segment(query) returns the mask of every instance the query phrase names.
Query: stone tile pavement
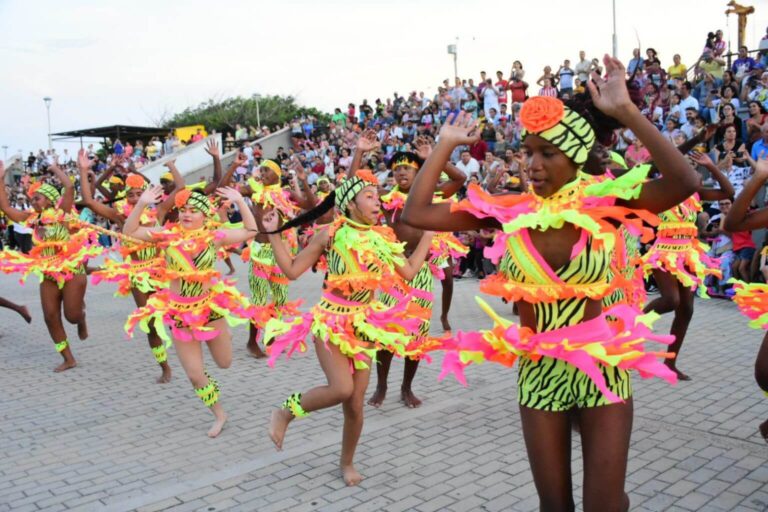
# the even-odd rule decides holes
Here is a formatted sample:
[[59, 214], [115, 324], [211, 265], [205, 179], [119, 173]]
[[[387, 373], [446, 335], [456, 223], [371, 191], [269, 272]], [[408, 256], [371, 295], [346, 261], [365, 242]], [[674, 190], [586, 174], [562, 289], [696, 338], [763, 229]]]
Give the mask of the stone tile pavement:
[[[291, 392], [323, 383], [323, 375], [311, 352], [270, 368], [245, 354], [245, 329], [235, 330], [233, 366], [227, 370], [211, 369], [222, 385], [222, 401], [231, 418], [221, 438], [210, 440], [204, 436], [212, 418], [194, 395], [173, 354], [170, 358], [176, 376], [169, 385], [154, 384], [158, 371], [144, 339], [125, 340], [121, 328], [132, 302], [112, 297], [112, 286], [90, 287], [87, 297], [91, 340], [72, 342], [80, 367], [60, 375], [51, 372], [59, 360], [46, 333], [34, 280], [20, 288], [13, 277], [0, 276], [0, 295], [29, 304], [35, 319], [30, 327], [8, 310], [0, 313], [0, 512], [78, 510], [260, 511], [467, 511], [536, 510], [538, 504], [524, 447], [516, 404], [516, 371], [486, 364], [469, 370], [467, 389], [452, 380], [438, 382], [439, 360], [420, 368], [415, 388], [425, 405], [410, 411], [395, 399], [403, 366], [395, 361], [390, 378], [391, 395], [380, 411], [369, 407], [357, 461], [366, 478], [358, 488], [345, 488], [337, 472], [342, 417], [338, 409], [324, 410], [291, 425], [283, 452], [275, 452], [265, 432], [270, 410]], [[762, 334], [749, 328], [730, 302], [697, 300], [694, 320], [681, 357], [681, 366], [694, 380], [674, 386], [635, 378], [635, 418], [627, 481], [633, 511], [768, 511], [768, 447], [757, 434], [757, 424], [768, 416], [768, 403], [752, 379], [752, 365]], [[458, 281], [451, 316], [454, 327], [467, 329], [488, 324], [473, 302], [477, 280]], [[319, 296], [320, 276], [308, 274], [292, 286], [291, 297], [303, 297], [310, 306]], [[573, 468], [578, 500], [582, 475], [579, 438], [574, 434]], [[238, 266], [239, 286], [246, 290], [245, 268]], [[667, 330], [671, 318], [662, 319], [658, 330]], [[492, 300], [498, 310], [509, 313], [509, 307]]]

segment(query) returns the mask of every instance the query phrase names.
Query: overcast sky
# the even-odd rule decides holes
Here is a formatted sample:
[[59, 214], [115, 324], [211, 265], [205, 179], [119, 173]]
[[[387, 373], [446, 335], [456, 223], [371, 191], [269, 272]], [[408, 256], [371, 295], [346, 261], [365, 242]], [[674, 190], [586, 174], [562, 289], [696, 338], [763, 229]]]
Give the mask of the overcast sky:
[[[292, 94], [303, 104], [329, 111], [334, 107], [420, 89], [432, 96], [436, 85], [453, 74], [453, 62], [445, 47], [458, 38], [460, 76], [478, 78], [480, 70], [509, 72], [513, 60], [522, 60], [528, 77], [535, 80], [546, 63], [556, 68], [567, 57], [576, 62], [581, 48], [591, 57], [611, 52], [611, 0], [550, 0], [532, 2], [485, 0], [481, 2], [444, 0], [326, 1], [284, 0], [265, 2], [238, 0], [169, 2], [160, 0], [123, 2], [104, 0], [0, 0], [0, 57], [3, 78], [0, 82], [0, 146], [8, 146], [9, 156], [20, 149], [26, 152], [47, 147], [47, 120], [43, 97], [52, 96], [51, 119], [53, 132], [115, 124], [151, 125], [163, 116], [213, 97], [260, 94]], [[647, 0], [640, 2], [616, 0], [619, 56], [626, 61], [639, 40], [642, 47], [654, 46], [666, 68], [676, 52], [688, 65], [696, 61], [709, 30], [723, 29], [735, 48], [737, 41], [735, 16], [726, 23], [725, 0]], [[768, 1], [759, 0], [747, 28], [747, 45], [755, 48], [768, 23]], [[77, 144], [55, 143], [56, 148], [76, 150]]]

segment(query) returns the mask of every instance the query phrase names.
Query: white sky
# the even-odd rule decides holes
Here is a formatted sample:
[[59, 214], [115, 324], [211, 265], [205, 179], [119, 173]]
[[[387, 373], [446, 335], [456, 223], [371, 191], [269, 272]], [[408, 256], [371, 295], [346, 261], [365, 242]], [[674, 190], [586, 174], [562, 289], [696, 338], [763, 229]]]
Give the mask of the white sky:
[[[249, 1], [245, 0], [197, 1], [134, 0], [128, 3], [105, 0], [0, 0], [0, 146], [8, 146], [8, 155], [47, 147], [45, 96], [52, 96], [51, 119], [53, 132], [115, 124], [151, 125], [165, 112], [175, 112], [210, 98], [257, 94], [294, 94], [300, 103], [330, 111], [334, 107], [420, 89], [432, 96], [436, 85], [453, 74], [453, 62], [445, 47], [458, 36], [460, 76], [478, 78], [480, 70], [509, 72], [513, 60], [521, 60], [531, 81], [539, 76], [545, 63], [557, 67], [565, 57], [576, 63], [579, 49], [585, 50], [589, 58], [611, 52], [611, 0], [576, 2], [572, 0], [458, 2], [453, 0], [315, 1], [307, 0]], [[682, 54], [684, 64], [693, 64], [703, 47], [707, 32], [722, 28], [728, 37], [724, 0], [616, 0], [619, 55], [626, 63], [639, 36], [642, 47], [654, 46], [666, 68], [675, 52]], [[757, 9], [747, 25], [747, 45], [754, 48], [768, 25], [768, 0], [751, 0]], [[732, 46], [737, 47], [737, 19], [732, 15], [729, 21]], [[59, 149], [76, 150], [77, 144], [53, 143]]]

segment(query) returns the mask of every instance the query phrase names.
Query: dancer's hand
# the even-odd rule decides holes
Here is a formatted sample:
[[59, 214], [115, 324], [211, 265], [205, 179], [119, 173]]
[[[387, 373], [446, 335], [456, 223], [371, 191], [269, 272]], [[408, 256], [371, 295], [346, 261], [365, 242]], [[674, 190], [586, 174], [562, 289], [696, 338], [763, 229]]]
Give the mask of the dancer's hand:
[[270, 210], [265, 213], [262, 218], [262, 224], [266, 232], [272, 232], [278, 230], [279, 220], [279, 216], [275, 210]]
[[432, 146], [430, 141], [427, 137], [423, 136], [418, 136], [414, 142], [415, 152], [422, 160], [426, 161], [430, 154], [432, 150]]
[[94, 164], [88, 156], [86, 149], [81, 148], [78, 152], [78, 167], [82, 170], [90, 170]]
[[169, 160], [164, 163], [164, 167], [168, 168], [170, 170], [174, 168], [175, 168], [175, 163], [176, 159], [175, 158]]
[[713, 166], [714, 164], [709, 156], [705, 153], [696, 152], [692, 152], [690, 156], [693, 161], [698, 165], [704, 167]]
[[215, 139], [209, 139], [206, 145], [205, 151], [213, 158], [220, 158], [220, 152], [219, 148], [218, 143]]
[[221, 187], [216, 190], [216, 194], [220, 197], [225, 199], [231, 203], [237, 203], [242, 202], [243, 198], [240, 192], [236, 189], [232, 187]]
[[159, 185], [156, 185], [149, 188], [143, 192], [138, 201], [144, 206], [159, 203], [162, 197], [163, 193], [163, 187]]
[[626, 70], [623, 64], [617, 59], [611, 57], [606, 54], [603, 59], [605, 66], [605, 79], [594, 71], [591, 75], [592, 79], [587, 81], [586, 85], [596, 107], [606, 114], [620, 121], [637, 108], [630, 99], [626, 84]]
[[440, 130], [439, 135], [439, 141], [447, 143], [455, 146], [464, 144], [469, 145], [473, 144], [479, 140], [480, 134], [477, 130], [477, 121], [470, 113], [462, 112], [457, 115], [450, 115]]
[[357, 140], [357, 149], [361, 151], [366, 152], [372, 151], [380, 147], [381, 144], [377, 137], [376, 132], [372, 129], [366, 129]]
[[233, 163], [236, 167], [240, 167], [247, 163], [247, 157], [243, 152], [239, 151], [238, 151], [236, 155]]

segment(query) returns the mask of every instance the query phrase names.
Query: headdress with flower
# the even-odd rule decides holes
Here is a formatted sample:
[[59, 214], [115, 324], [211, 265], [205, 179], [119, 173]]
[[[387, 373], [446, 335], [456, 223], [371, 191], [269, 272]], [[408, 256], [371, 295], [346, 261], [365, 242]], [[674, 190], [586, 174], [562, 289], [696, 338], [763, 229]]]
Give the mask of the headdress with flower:
[[36, 182], [31, 184], [28, 190], [28, 194], [30, 198], [35, 194], [39, 194], [46, 198], [51, 202], [55, 207], [61, 198], [61, 194], [57, 188], [47, 183], [40, 182]]
[[557, 98], [539, 96], [528, 99], [523, 105], [519, 115], [523, 129], [523, 138], [531, 134], [536, 135], [556, 146], [570, 159], [576, 164], [580, 166], [584, 164], [596, 138], [594, 131], [587, 121], [580, 115], [565, 105]]
[[127, 177], [125, 182], [128, 189], [139, 189], [143, 190], [147, 188], [148, 184], [146, 180], [140, 175], [136, 174], [129, 174]]
[[175, 204], [176, 208], [180, 209], [188, 204], [197, 209], [209, 217], [214, 213], [210, 199], [201, 190], [185, 188], [177, 193], [175, 197]]

